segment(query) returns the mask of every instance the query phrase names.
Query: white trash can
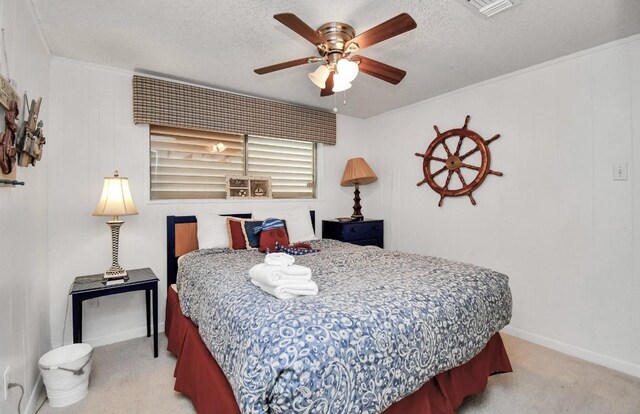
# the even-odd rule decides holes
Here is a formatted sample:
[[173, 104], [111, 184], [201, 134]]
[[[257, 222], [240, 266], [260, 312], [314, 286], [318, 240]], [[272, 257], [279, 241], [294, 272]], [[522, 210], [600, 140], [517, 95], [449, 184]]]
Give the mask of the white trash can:
[[91, 345], [84, 343], [78, 343], [65, 346], [54, 349], [44, 354], [39, 360], [39, 366], [41, 370], [49, 401], [50, 407], [62, 407], [67, 406], [83, 399], [88, 393], [89, 374], [90, 374], [93, 351]]

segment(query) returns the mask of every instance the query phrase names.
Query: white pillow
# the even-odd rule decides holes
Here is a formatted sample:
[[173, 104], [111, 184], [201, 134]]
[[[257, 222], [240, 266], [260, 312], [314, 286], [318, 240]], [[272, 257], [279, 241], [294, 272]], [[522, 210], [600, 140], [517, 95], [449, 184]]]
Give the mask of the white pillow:
[[252, 218], [262, 220], [272, 217], [282, 219], [286, 221], [287, 231], [290, 243], [295, 243], [303, 241], [312, 240], [316, 239], [310, 216], [310, 212], [307, 206], [299, 205], [301, 206], [289, 206], [285, 207], [279, 206], [261, 207], [257, 207], [252, 210]]
[[197, 221], [197, 233], [199, 249], [224, 248], [229, 248], [229, 239], [226, 222], [226, 217], [220, 216], [216, 214], [201, 214], [196, 215]]

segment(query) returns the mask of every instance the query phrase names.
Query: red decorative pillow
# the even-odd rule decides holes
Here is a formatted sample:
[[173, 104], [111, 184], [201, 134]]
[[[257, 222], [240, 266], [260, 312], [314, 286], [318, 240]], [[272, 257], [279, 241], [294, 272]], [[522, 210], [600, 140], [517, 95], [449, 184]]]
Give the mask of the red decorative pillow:
[[279, 246], [289, 246], [289, 240], [287, 232], [283, 226], [282, 227], [269, 230], [264, 230], [260, 232], [260, 243], [259, 252], [265, 253], [268, 248], [270, 252], [275, 252], [275, 245], [277, 241]]
[[247, 248], [246, 239], [243, 230], [243, 224], [244, 220], [241, 219], [227, 218], [227, 229], [229, 237], [229, 248], [233, 250], [241, 250]]

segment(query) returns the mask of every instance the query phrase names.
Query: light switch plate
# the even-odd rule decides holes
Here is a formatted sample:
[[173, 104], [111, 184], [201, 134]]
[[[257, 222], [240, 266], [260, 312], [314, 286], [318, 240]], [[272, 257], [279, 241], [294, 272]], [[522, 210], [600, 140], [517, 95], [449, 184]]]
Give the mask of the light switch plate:
[[627, 180], [628, 171], [628, 167], [626, 162], [618, 162], [613, 164], [613, 180], [616, 181], [623, 181]]

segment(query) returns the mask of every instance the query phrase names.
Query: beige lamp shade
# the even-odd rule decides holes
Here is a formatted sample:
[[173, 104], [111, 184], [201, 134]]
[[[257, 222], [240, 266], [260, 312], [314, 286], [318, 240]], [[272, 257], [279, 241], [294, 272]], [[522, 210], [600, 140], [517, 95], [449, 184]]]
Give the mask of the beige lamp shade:
[[363, 158], [354, 158], [349, 160], [348, 159], [341, 182], [341, 186], [362, 185], [372, 183], [378, 179], [375, 173]]
[[112, 216], [114, 217], [128, 215], [137, 215], [138, 213], [132, 198], [127, 177], [120, 177], [116, 170], [113, 177], [105, 177], [102, 194], [98, 204], [93, 214], [95, 216]]

